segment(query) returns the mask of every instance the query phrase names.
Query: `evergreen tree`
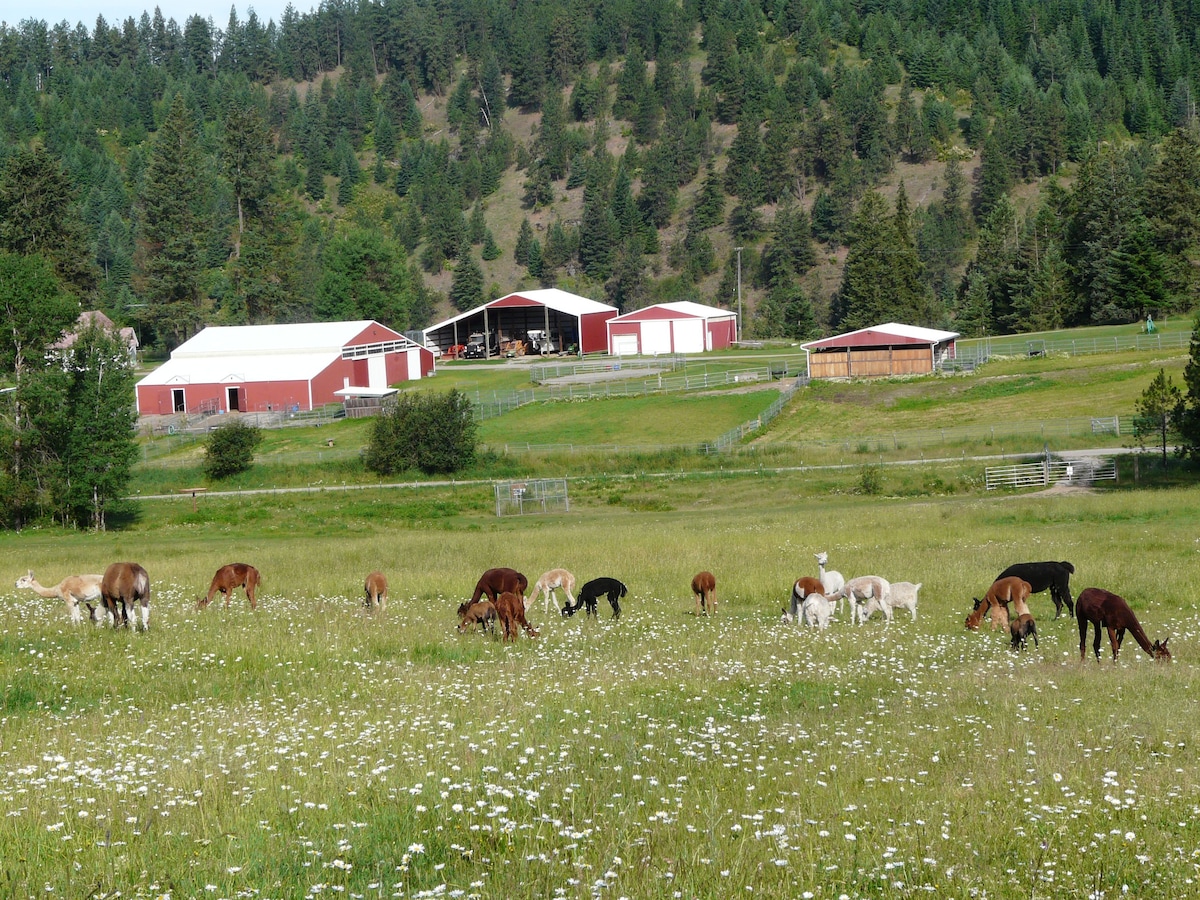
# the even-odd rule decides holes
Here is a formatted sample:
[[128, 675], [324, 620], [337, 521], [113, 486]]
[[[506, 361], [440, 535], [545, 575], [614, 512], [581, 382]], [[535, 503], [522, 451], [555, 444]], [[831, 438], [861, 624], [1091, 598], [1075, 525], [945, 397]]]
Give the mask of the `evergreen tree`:
[[518, 265], [524, 266], [528, 266], [530, 249], [534, 239], [532, 226], [527, 218], [523, 218], [519, 228], [514, 250], [514, 258]]
[[240, 254], [241, 236], [245, 230], [245, 221], [247, 210], [253, 215], [269, 190], [273, 149], [267, 125], [257, 108], [246, 97], [237, 97], [230, 101], [224, 115], [220, 156], [221, 168], [233, 191], [237, 212], [237, 235], [234, 248], [235, 257]]
[[694, 206], [689, 228], [698, 230], [702, 230], [722, 225], [724, 220], [725, 195], [722, 187], [722, 183], [710, 161], [707, 166], [705, 179], [702, 184]]
[[1200, 303], [1200, 139], [1194, 131], [1179, 129], [1166, 136], [1159, 149], [1159, 158], [1153, 167], [1147, 180], [1146, 208], [1155, 241], [1162, 254], [1164, 287], [1169, 308], [1173, 310], [1188, 310]]
[[202, 298], [200, 275], [203, 269], [201, 240], [206, 230], [202, 214], [205, 186], [202, 157], [192, 117], [181, 94], [177, 94], [152, 146], [141, 201], [144, 240], [141, 271], [142, 291], [149, 304], [147, 319], [174, 346], [189, 337], [201, 326]]
[[460, 250], [450, 291], [450, 299], [456, 310], [465, 311], [480, 306], [484, 301], [483, 271], [468, 247], [464, 246]]
[[1200, 461], [1200, 314], [1194, 320], [1189, 349], [1189, 357], [1183, 374], [1184, 386], [1183, 395], [1173, 414], [1173, 424], [1180, 438], [1181, 452], [1193, 463]]
[[1174, 424], [1179, 418], [1179, 410], [1183, 404], [1183, 395], [1170, 376], [1166, 374], [1164, 369], [1160, 368], [1159, 372], [1135, 403], [1135, 437], [1144, 449], [1148, 437], [1154, 438], [1161, 451], [1163, 466], [1167, 464], [1168, 441], [1174, 431]]

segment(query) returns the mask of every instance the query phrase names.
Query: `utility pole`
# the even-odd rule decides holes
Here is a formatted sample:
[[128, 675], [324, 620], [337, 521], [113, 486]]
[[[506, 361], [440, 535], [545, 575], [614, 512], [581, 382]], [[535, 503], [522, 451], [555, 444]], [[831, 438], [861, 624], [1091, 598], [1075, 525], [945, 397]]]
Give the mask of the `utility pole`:
[[740, 346], [742, 336], [742, 306], [741, 283], [741, 258], [743, 247], [739, 246], [734, 248], [737, 254], [737, 318], [736, 341]]

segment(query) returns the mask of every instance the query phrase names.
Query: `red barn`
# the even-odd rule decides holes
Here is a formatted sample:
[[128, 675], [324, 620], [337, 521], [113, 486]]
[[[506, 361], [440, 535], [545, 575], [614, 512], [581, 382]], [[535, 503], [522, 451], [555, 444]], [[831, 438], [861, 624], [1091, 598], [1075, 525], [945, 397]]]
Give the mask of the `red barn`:
[[169, 360], [136, 384], [138, 415], [196, 412], [260, 411], [284, 409], [308, 410], [340, 400], [356, 387], [375, 393], [395, 383], [427, 377], [434, 371], [433, 352], [378, 322], [368, 320], [347, 322], [208, 327], [174, 350]]
[[425, 329], [425, 343], [445, 353], [452, 347], [466, 345], [472, 334], [488, 335], [484, 356], [495, 356], [501, 344], [516, 340], [529, 344], [529, 352], [535, 352], [530, 332], [546, 334], [553, 351], [570, 350], [581, 353], [606, 352], [605, 323], [618, 314], [617, 308], [558, 289], [539, 289], [513, 293], [492, 301]]
[[695, 353], [732, 347], [737, 339], [737, 321], [735, 312], [688, 301], [658, 304], [630, 312], [612, 319], [608, 323], [608, 346], [610, 354], [619, 356], [634, 355], [656, 355], [676, 353]]

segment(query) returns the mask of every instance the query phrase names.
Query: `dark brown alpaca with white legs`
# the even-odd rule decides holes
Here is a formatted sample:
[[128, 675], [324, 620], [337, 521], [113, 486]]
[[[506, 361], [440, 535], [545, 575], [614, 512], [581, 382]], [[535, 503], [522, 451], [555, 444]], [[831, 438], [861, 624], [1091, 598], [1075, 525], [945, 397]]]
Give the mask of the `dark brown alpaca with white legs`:
[[382, 611], [386, 609], [388, 589], [388, 583], [386, 577], [380, 571], [372, 571], [366, 578], [364, 588], [366, 596], [366, 604], [370, 609]]
[[694, 576], [691, 583], [691, 588], [696, 600], [696, 615], [707, 614], [711, 613], [715, 616], [717, 608], [716, 585], [714, 574], [707, 571], [702, 571]]
[[1077, 598], [1075, 608], [1079, 629], [1081, 662], [1086, 659], [1085, 643], [1089, 621], [1095, 627], [1094, 652], [1098, 662], [1100, 657], [1101, 627], [1107, 628], [1115, 663], [1126, 629], [1132, 634], [1140, 647], [1155, 660], [1171, 660], [1171, 655], [1167, 647], [1167, 639], [1151, 643], [1131, 609], [1123, 598], [1106, 590], [1095, 588], [1086, 588]]
[[129, 626], [128, 609], [135, 603], [140, 604], [141, 609], [142, 631], [148, 630], [150, 593], [150, 583], [146, 570], [138, 564], [129, 562], [111, 564], [106, 570], [101, 583], [101, 599], [112, 618], [114, 629], [120, 625]]
[[203, 609], [211, 602], [215, 594], [219, 592], [224, 596], [225, 608], [229, 607], [233, 589], [243, 586], [252, 609], [256, 609], [256, 591], [260, 581], [259, 571], [253, 566], [243, 563], [234, 563], [223, 566], [216, 571], [205, 598], [198, 602], [198, 608]]

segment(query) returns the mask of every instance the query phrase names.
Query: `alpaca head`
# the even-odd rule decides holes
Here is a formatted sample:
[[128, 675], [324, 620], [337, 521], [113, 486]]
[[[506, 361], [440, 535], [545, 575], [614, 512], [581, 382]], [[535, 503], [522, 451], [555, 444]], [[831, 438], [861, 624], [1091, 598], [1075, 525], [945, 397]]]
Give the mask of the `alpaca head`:
[[1167, 647], [1168, 638], [1161, 641], [1155, 641], [1151, 649], [1154, 660], [1167, 661], [1171, 660], [1171, 654]]
[[827, 564], [828, 560], [827, 552], [822, 551], [814, 555], [819, 565], [823, 567]]
[[982, 601], [978, 598], [973, 598], [973, 612], [966, 617], [965, 626], [968, 630], [978, 630], [983, 618], [983, 613], [981, 610]]
[[27, 588], [31, 586], [35, 579], [32, 570], [28, 570], [26, 575], [21, 577], [16, 581], [15, 586], [17, 588]]
[[792, 615], [786, 608], [782, 608], [782, 613], [780, 623], [789, 625], [792, 624], [794, 620]]

